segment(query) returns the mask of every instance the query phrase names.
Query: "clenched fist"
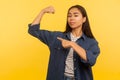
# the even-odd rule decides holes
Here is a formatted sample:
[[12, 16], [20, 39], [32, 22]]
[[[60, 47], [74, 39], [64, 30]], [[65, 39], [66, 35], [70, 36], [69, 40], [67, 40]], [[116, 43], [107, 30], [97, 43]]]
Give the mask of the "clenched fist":
[[42, 11], [45, 13], [50, 13], [54, 14], [55, 12], [55, 10], [53, 6], [51, 6], [44, 8]]

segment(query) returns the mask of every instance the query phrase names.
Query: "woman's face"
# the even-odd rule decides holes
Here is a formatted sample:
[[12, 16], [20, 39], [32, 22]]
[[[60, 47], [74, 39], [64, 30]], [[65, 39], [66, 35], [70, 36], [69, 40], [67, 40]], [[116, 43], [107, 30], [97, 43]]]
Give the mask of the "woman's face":
[[69, 26], [73, 29], [75, 29], [83, 26], [81, 25], [85, 22], [86, 18], [87, 17], [83, 17], [80, 11], [76, 8], [73, 8], [69, 10], [67, 18]]

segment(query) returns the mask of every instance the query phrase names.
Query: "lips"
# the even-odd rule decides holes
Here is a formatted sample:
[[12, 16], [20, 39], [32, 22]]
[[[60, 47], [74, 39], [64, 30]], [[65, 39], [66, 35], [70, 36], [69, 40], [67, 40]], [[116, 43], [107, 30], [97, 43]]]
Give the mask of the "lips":
[[74, 25], [76, 23], [74, 22], [69, 22], [70, 25]]

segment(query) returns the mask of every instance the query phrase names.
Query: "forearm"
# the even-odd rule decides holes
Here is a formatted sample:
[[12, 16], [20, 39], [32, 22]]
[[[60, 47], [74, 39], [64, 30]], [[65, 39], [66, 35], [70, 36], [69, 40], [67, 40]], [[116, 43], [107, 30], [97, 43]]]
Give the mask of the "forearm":
[[86, 52], [83, 48], [74, 42], [71, 42], [71, 46], [74, 50], [83, 60], [87, 61]]
[[40, 24], [42, 18], [44, 14], [44, 11], [41, 11], [33, 21], [31, 25]]
[[47, 7], [40, 11], [40, 12], [37, 16], [33, 21], [31, 25], [40, 24], [42, 18], [45, 13], [52, 13], [52, 15], [55, 11], [53, 7], [52, 6], [48, 6], [50, 7]]

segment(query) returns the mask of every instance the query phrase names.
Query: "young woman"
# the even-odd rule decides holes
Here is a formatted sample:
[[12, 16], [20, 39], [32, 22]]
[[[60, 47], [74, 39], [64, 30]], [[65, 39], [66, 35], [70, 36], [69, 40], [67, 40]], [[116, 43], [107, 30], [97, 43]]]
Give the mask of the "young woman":
[[42, 18], [45, 13], [54, 13], [55, 11], [53, 7], [51, 6], [44, 9], [40, 11], [40, 12], [38, 15], [30, 25], [29, 23], [29, 28], [28, 32], [33, 36], [39, 39], [49, 47], [50, 51], [50, 56], [48, 69], [47, 78], [46, 80], [93, 80], [93, 76], [91, 67], [95, 64], [97, 58], [100, 52], [100, 50], [98, 44], [91, 31], [87, 15], [85, 10], [82, 6], [78, 5], [73, 5], [75, 6], [70, 7], [67, 14], [67, 19], [66, 30], [63, 32], [57, 31], [53, 32], [46, 30], [41, 30], [39, 29], [40, 23]]

